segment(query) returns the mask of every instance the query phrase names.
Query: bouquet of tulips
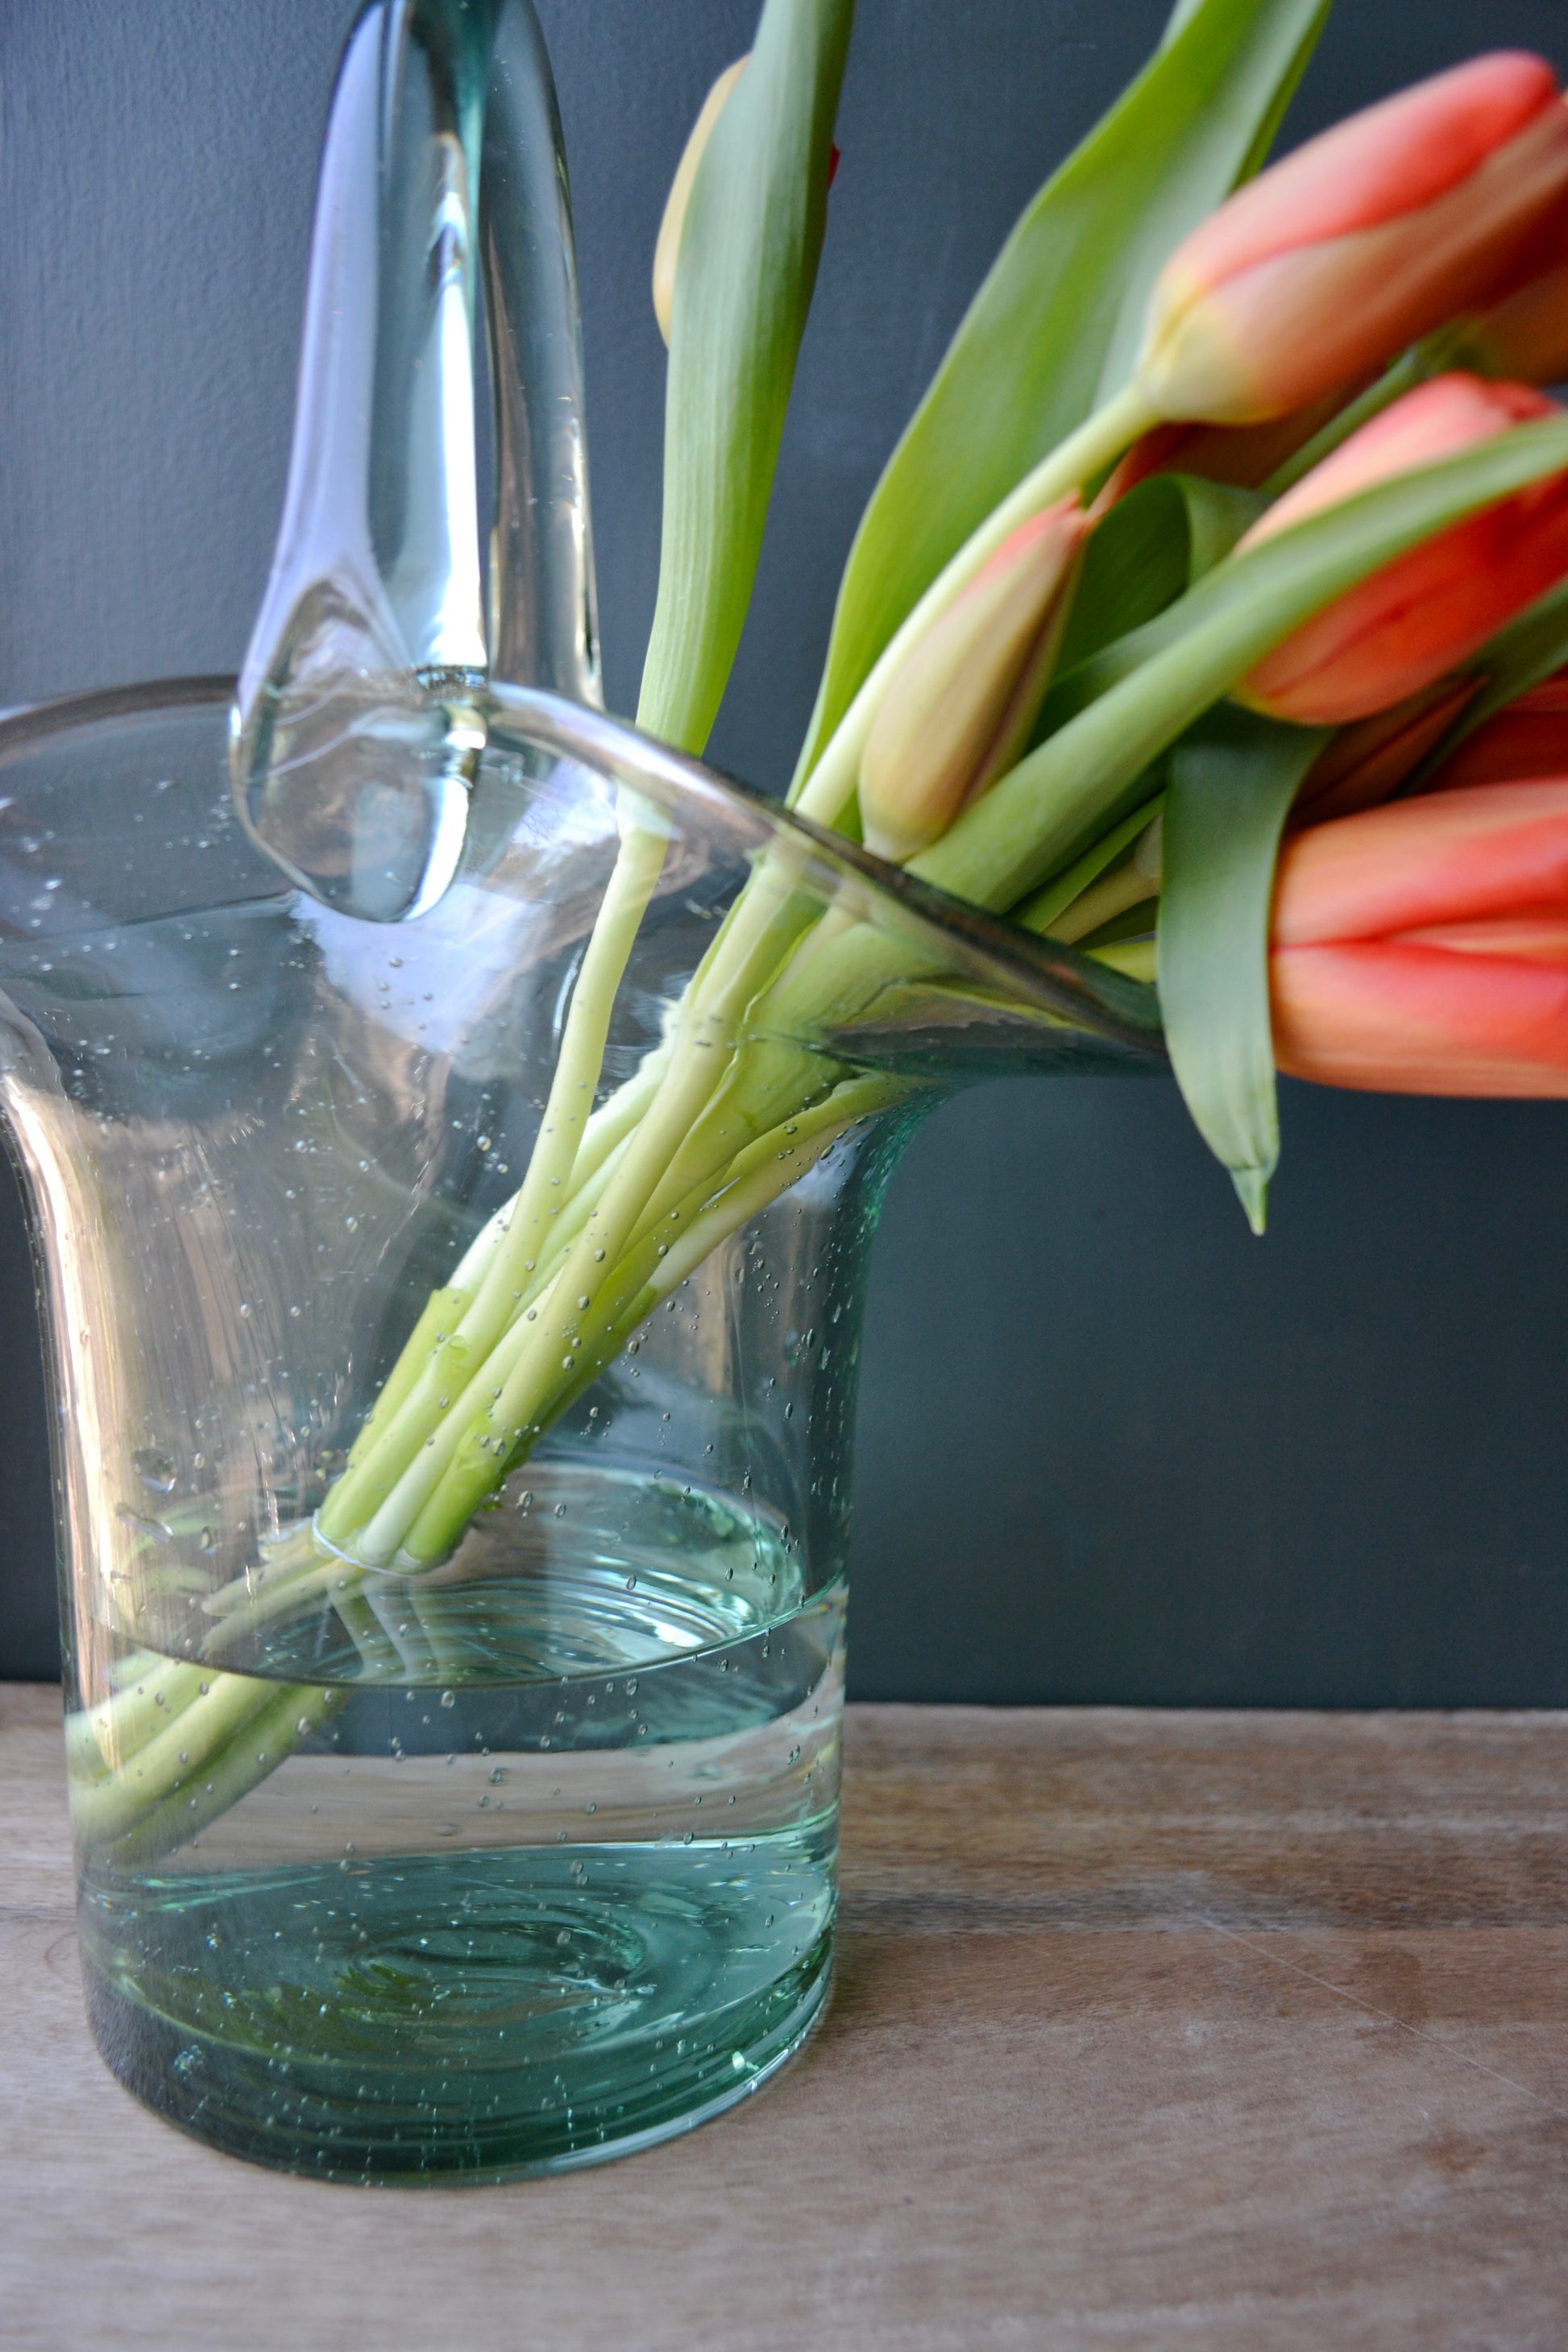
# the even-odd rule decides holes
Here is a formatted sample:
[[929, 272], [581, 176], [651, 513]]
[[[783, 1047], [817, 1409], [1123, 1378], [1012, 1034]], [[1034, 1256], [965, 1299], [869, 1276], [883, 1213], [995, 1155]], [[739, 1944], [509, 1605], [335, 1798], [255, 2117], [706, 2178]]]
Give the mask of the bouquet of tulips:
[[[1258, 170], [1325, 15], [1324, 0], [1180, 0], [1158, 55], [1016, 224], [877, 486], [847, 562], [818, 698], [790, 796], [796, 812], [921, 877], [1152, 987], [1190, 1110], [1259, 1230], [1278, 1150], [1275, 1068], [1336, 1084], [1436, 1092], [1568, 1094], [1568, 417], [1537, 387], [1568, 373], [1568, 107], [1539, 58], [1490, 55], [1394, 98]], [[910, 949], [796, 891], [787, 842], [761, 859], [645, 1066], [616, 1093], [600, 1087], [609, 1008], [666, 855], [661, 830], [626, 800], [618, 859], [576, 980], [540, 1138], [523, 1183], [431, 1302], [321, 1511], [216, 1609], [209, 1660], [265, 1615], [322, 1595], [348, 1612], [356, 1582], [382, 1569], [416, 1576], [447, 1558], [474, 1511], [694, 1265], [900, 1087], [779, 1039], [841, 1030], [906, 977]], [[754, 49], [714, 85], [680, 163], [657, 246], [654, 301], [669, 344], [662, 572], [637, 720], [689, 752], [703, 748], [737, 650], [826, 217], [851, 0], [765, 0]], [[252, 1684], [195, 1667], [161, 1668], [159, 1739], [181, 1765], [153, 1771], [110, 1704], [83, 1743], [87, 1817], [113, 1852], [142, 1853], [232, 1801], [335, 1703], [330, 1692], [283, 1691], [258, 1714]]]

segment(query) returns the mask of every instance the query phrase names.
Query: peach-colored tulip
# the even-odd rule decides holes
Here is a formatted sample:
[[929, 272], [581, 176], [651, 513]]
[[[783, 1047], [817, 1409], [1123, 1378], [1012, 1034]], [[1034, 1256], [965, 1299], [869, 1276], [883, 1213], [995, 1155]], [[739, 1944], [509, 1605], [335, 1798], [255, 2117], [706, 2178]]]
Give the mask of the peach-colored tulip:
[[1568, 778], [1568, 673], [1560, 673], [1515, 700], [1478, 729], [1432, 775], [1425, 789], [1436, 792], [1500, 782], [1544, 777]]
[[1276, 1056], [1282, 1070], [1329, 1084], [1388, 1091], [1482, 1096], [1568, 1096], [1568, 779], [1488, 784], [1376, 808], [1296, 835], [1282, 853], [1272, 923], [1271, 982]]
[[1021, 524], [913, 646], [889, 680], [867, 738], [859, 770], [859, 803], [866, 844], [886, 858], [904, 860], [940, 837], [964, 804], [977, 797], [1020, 756], [1050, 677], [1089, 522], [1074, 495]]
[[[1462, 662], [1510, 619], [1568, 572], [1568, 476], [1559, 474], [1505, 499], [1438, 534], [1364, 581], [1304, 624], [1250, 672], [1237, 697], [1253, 708], [1303, 724], [1344, 724], [1401, 702]], [[1533, 388], [1454, 373], [1422, 385], [1365, 425], [1268, 510], [1240, 542], [1239, 552], [1392, 477], [1435, 463], [1527, 421], [1560, 413]]]
[[1303, 405], [1506, 287], [1543, 218], [1568, 194], [1568, 115], [1548, 65], [1529, 54], [1497, 52], [1422, 83], [1338, 125], [1250, 182], [1190, 235], [1165, 264], [1154, 287], [1136, 381], [1153, 415], [1238, 424], [1258, 421]]

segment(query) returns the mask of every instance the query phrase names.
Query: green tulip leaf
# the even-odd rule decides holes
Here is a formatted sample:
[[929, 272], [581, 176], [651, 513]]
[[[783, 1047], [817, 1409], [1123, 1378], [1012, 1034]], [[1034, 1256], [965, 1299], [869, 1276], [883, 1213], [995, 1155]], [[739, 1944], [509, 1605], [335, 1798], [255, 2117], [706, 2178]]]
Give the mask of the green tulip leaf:
[[1013, 909], [1011, 919], [1031, 931], [1048, 936], [1055, 921], [1125, 850], [1129, 849], [1163, 808], [1163, 793], [1153, 795], [1102, 836], [1085, 854], [1042, 889]]
[[823, 239], [833, 125], [853, 11], [853, 0], [766, 0], [751, 58], [715, 124], [693, 183], [676, 271], [667, 393], [663, 520], [658, 592], [637, 717], [640, 727], [691, 752], [706, 744], [733, 662], [752, 587], [784, 419]]
[[1094, 666], [1097, 656], [1158, 616], [1227, 554], [1267, 503], [1258, 493], [1177, 473], [1149, 477], [1115, 503], [1090, 535], [1058, 660], [1058, 675], [1034, 733], [1040, 741], [1125, 672], [1113, 661], [1103, 673]]
[[1026, 208], [972, 303], [922, 403], [896, 446], [857, 531], [839, 593], [822, 685], [791, 793], [795, 797], [836, 725], [892, 635], [955, 551], [1024, 475], [1121, 385], [1131, 367], [1146, 293], [1165, 257], [1259, 160], [1259, 147], [1313, 47], [1329, 0], [1183, 0], [1160, 53]]
[[1003, 911], [1039, 887], [1128, 812], [1131, 795], [1160, 755], [1300, 624], [1372, 573], [1464, 517], [1568, 466], [1567, 420], [1530, 423], [1441, 462], [1382, 483], [1215, 566], [1177, 604], [1098, 658], [1116, 656], [1122, 671], [1095, 700], [1030, 753], [959, 818], [939, 842], [910, 862], [908, 870], [953, 895]]
[[1210, 712], [1173, 752], [1163, 811], [1163, 876], [1157, 929], [1158, 992], [1167, 1046], [1187, 1108], [1206, 1143], [1229, 1171], [1255, 1234], [1263, 1232], [1268, 1183], [1278, 1163], [1279, 1142], [1268, 990], [1268, 937], [1276, 862], [1282, 828], [1296, 793], [1331, 730], [1290, 727], [1230, 705]]

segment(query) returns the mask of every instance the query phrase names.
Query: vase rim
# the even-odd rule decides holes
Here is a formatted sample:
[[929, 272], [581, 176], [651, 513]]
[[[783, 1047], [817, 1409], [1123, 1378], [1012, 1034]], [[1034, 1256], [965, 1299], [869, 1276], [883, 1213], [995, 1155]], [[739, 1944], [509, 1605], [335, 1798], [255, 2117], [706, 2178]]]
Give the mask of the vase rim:
[[[1164, 1048], [1153, 990], [1097, 963], [1071, 947], [1039, 937], [904, 872], [852, 840], [815, 824], [762, 791], [602, 711], [541, 688], [491, 681], [480, 697], [498, 742], [546, 751], [589, 766], [671, 811], [696, 799], [808, 848], [813, 858], [898, 909], [906, 921], [934, 929], [1007, 991], [1149, 1063], [1163, 1063]], [[85, 690], [0, 709], [0, 757], [79, 730], [210, 706], [232, 707], [237, 680], [229, 675], [202, 673]]]
[[961, 946], [968, 962], [988, 969], [1005, 989], [1139, 1055], [1163, 1063], [1165, 1055], [1154, 990], [1100, 964], [1063, 943], [1047, 940], [908, 874], [843, 835], [825, 828], [762, 791], [605, 713], [542, 689], [491, 681], [485, 695], [495, 735], [591, 765], [670, 810], [695, 798], [747, 816], [779, 838], [795, 837], [816, 860], [897, 908], [905, 918]]

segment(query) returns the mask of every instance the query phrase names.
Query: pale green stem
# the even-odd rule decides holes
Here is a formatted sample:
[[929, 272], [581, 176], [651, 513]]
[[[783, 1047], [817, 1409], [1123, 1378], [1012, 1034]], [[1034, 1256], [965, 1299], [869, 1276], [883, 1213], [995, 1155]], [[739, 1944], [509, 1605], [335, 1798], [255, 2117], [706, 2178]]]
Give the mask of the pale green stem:
[[726, 1236], [788, 1188], [852, 1125], [908, 1090], [900, 1082], [879, 1078], [847, 1082], [819, 1103], [779, 1124], [740, 1154], [716, 1199], [712, 1186], [691, 1196], [680, 1233], [669, 1245], [647, 1235], [603, 1288], [594, 1318], [575, 1332], [571, 1360], [557, 1360], [546, 1368], [531, 1354], [518, 1365], [502, 1393], [467, 1433], [473, 1443], [456, 1458], [408, 1536], [400, 1564], [421, 1568], [445, 1557], [479, 1501], [500, 1482], [520, 1440], [557, 1415], [570, 1399], [598, 1376], [649, 1311]]
[[367, 1597], [359, 1588], [356, 1571], [344, 1570], [342, 1563], [337, 1563], [341, 1570], [331, 1599], [338, 1616], [360, 1656], [370, 1680], [394, 1680], [401, 1664], [398, 1651]]
[[219, 1673], [153, 1738], [132, 1752], [110, 1776], [74, 1787], [72, 1794], [73, 1822], [85, 1841], [96, 1846], [116, 1838], [143, 1811], [202, 1776], [211, 1761], [256, 1710], [269, 1703], [274, 1686], [246, 1676]]
[[426, 1440], [371, 1517], [351, 1538], [355, 1562], [366, 1567], [384, 1567], [393, 1560], [408, 1531], [439, 1486], [476, 1415], [489, 1413], [531, 1338], [527, 1327], [540, 1310], [531, 1308], [502, 1336], [436, 1429]]
[[295, 1751], [301, 1739], [316, 1730], [340, 1708], [350, 1694], [342, 1687], [257, 1685], [247, 1679], [245, 1688], [265, 1702], [206, 1768], [205, 1777], [194, 1775], [157, 1792], [159, 1801], [108, 1843], [104, 1858], [122, 1865], [166, 1854], [190, 1840], [233, 1806]]
[[[737, 1157], [730, 1183], [669, 1248], [648, 1288], [653, 1305], [658, 1303], [691, 1274], [723, 1239], [758, 1214], [819, 1160], [851, 1127], [898, 1102], [909, 1090], [908, 1082], [879, 1077], [844, 1081], [823, 1102], [766, 1135]], [[790, 1139], [782, 1148], [778, 1138]]]
[[424, 1365], [437, 1344], [458, 1324], [471, 1297], [471, 1286], [464, 1280], [468, 1258], [450, 1284], [432, 1293], [365, 1420], [347, 1457], [346, 1472], [356, 1469], [395, 1420], [418, 1380]]
[[66, 1717], [68, 1759], [74, 1773], [89, 1777], [121, 1770], [134, 1753], [168, 1727], [177, 1713], [199, 1695], [204, 1677], [199, 1664], [174, 1663], [153, 1653], [134, 1653], [134, 1679], [123, 1681], [119, 1691], [88, 1709], [72, 1711]]
[[[635, 1072], [589, 1119], [571, 1176], [572, 1201], [575, 1203], [584, 1186], [601, 1172], [604, 1163], [632, 1132], [659, 1083], [668, 1055], [663, 1044], [648, 1052]], [[474, 1240], [454, 1275], [450, 1290], [463, 1289], [471, 1297], [493, 1253], [506, 1234], [521, 1194], [515, 1192], [491, 1217]]]
[[569, 1187], [601, 1073], [609, 1024], [636, 935], [665, 863], [668, 835], [633, 824], [626, 831], [573, 994], [543, 1118], [514, 1211], [460, 1329], [475, 1356], [487, 1352], [506, 1325], [525, 1271], [531, 1271], [542, 1251], [550, 1213], [564, 1203], [550, 1198]]
[[[401, 1391], [395, 1410], [380, 1419], [375, 1435], [355, 1456], [322, 1507], [320, 1523], [330, 1542], [345, 1542], [356, 1523], [384, 1497], [411, 1444], [421, 1443], [467, 1382], [470, 1366], [482, 1362], [508, 1326], [541, 1246], [535, 1237], [545, 1224], [552, 1191], [565, 1197], [599, 1077], [610, 1019], [633, 942], [668, 854], [668, 835], [634, 822], [627, 825], [593, 929], [571, 1003], [547, 1106], [522, 1187], [505, 1223], [493, 1219], [494, 1244], [486, 1250], [483, 1276], [456, 1324], [405, 1349], [395, 1374]], [[433, 1319], [427, 1307], [419, 1329], [429, 1332]], [[462, 1296], [456, 1284], [447, 1295]]]

